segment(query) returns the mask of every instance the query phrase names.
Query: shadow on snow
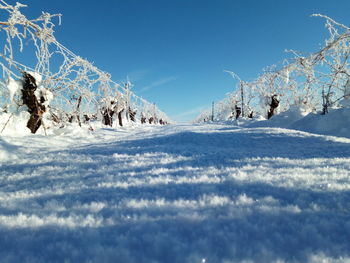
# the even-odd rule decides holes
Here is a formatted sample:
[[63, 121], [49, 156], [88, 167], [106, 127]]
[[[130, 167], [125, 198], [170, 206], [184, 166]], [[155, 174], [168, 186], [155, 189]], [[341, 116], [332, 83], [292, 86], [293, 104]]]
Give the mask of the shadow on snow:
[[[279, 158], [297, 159], [330, 158], [350, 158], [350, 144], [328, 141], [321, 137], [306, 137], [281, 133], [267, 134], [258, 130], [252, 130], [248, 133], [235, 130], [230, 132], [197, 133], [187, 132], [147, 139], [86, 146], [67, 151], [69, 155], [91, 158], [96, 161], [70, 163], [58, 160], [45, 163], [1, 166], [9, 173], [22, 172], [32, 172], [48, 167], [66, 167], [70, 172], [77, 170], [69, 177], [64, 177], [67, 170], [53, 169], [34, 177], [2, 182], [1, 188], [8, 192], [35, 186], [32, 190], [65, 185], [74, 189], [62, 194], [48, 194], [17, 201], [13, 208], [0, 208], [2, 214], [15, 214], [21, 207], [21, 212], [42, 214], [42, 210], [48, 202], [53, 200], [64, 206], [66, 210], [54, 212], [59, 216], [65, 217], [72, 213], [87, 215], [91, 213], [74, 207], [96, 201], [108, 204], [95, 215], [105, 219], [113, 219], [113, 224], [99, 227], [69, 228], [50, 226], [35, 228], [0, 228], [0, 257], [6, 262], [61, 262], [67, 259], [71, 262], [178, 262], [200, 262], [204, 258], [209, 262], [252, 260], [258, 262], [269, 262], [280, 259], [292, 262], [307, 262], [312, 254], [333, 258], [349, 257], [350, 215], [350, 191], [317, 191], [309, 189], [285, 188], [261, 182], [243, 182], [229, 179], [225, 167], [246, 165], [247, 158]], [[153, 200], [162, 199], [170, 202], [178, 200], [196, 200], [213, 194], [235, 200], [244, 194], [253, 200], [253, 204], [222, 205], [197, 207], [149, 206], [139, 208], [124, 206], [130, 198], [137, 200]], [[164, 177], [202, 176], [211, 167], [219, 168], [218, 183], [188, 181], [176, 183], [138, 184], [125, 187], [99, 187], [98, 182], [129, 182], [133, 179]], [[112, 154], [126, 155], [136, 160], [145, 153], [155, 153], [188, 157], [168, 163], [157, 162], [157, 156], [149, 163], [128, 167], [129, 159], [122, 159]], [[266, 210], [261, 200], [268, 197], [278, 200], [276, 206]], [[279, 208], [294, 206], [300, 207], [299, 213]], [[165, 168], [165, 174], [152, 174], [154, 168]], [[180, 167], [200, 168], [190, 174]], [[49, 152], [53, 156], [60, 152]]]

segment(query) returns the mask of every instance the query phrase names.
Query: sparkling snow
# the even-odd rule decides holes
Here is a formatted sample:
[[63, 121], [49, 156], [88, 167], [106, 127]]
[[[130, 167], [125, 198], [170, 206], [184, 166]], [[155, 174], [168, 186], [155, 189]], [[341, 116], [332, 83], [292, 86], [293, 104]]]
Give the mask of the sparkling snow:
[[115, 130], [111, 129], [101, 129], [93, 133], [86, 132], [48, 136], [38, 135], [14, 136], [7, 135], [0, 138], [0, 262], [9, 262], [214, 262], [350, 262], [350, 139], [345, 138], [311, 134], [306, 132], [277, 128], [241, 128], [230, 125], [212, 125], [174, 125], [163, 127], [146, 126]]

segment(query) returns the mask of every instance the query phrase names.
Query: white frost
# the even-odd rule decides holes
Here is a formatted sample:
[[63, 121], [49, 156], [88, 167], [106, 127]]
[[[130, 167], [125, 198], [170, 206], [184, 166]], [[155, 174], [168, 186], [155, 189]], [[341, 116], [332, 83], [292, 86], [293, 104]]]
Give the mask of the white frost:
[[35, 79], [37, 87], [38, 87], [40, 86], [42, 81], [42, 77], [40, 73], [36, 72], [28, 71], [26, 72], [31, 75]]
[[36, 89], [35, 94], [36, 97], [39, 101], [42, 96], [45, 100], [43, 104], [45, 106], [48, 106], [54, 97], [52, 92], [49, 90], [41, 86], [40, 86]]
[[22, 82], [18, 80], [14, 80], [13, 78], [9, 77], [7, 83], [7, 87], [9, 91], [10, 95], [10, 101], [12, 102], [15, 95], [17, 93], [21, 90], [22, 86]]

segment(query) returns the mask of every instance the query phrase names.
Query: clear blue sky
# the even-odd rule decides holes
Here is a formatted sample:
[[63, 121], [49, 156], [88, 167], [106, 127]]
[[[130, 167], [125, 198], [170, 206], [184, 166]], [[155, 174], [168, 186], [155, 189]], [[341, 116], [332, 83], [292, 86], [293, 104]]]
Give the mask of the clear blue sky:
[[192, 119], [198, 114], [200, 109], [210, 107], [212, 101], [218, 101], [235, 88], [234, 80], [222, 70], [232, 70], [248, 81], [258, 76], [264, 67], [280, 62], [288, 56], [283, 50], [291, 49], [307, 52], [312, 52], [318, 49], [327, 35], [323, 20], [319, 18], [310, 18], [311, 13], [323, 13], [344, 24], [350, 25], [350, 0], [344, 0], [171, 0], [61, 0], [57, 1], [39, 0], [22, 1], [30, 7], [23, 11], [28, 17], [35, 18], [43, 11], [62, 14], [62, 25], [56, 27], [56, 38], [64, 45], [78, 55], [92, 61], [98, 68], [111, 73], [114, 81], [124, 81], [127, 75], [134, 84], [134, 92], [148, 100], [155, 103], [172, 118], [177, 121], [187, 121]]

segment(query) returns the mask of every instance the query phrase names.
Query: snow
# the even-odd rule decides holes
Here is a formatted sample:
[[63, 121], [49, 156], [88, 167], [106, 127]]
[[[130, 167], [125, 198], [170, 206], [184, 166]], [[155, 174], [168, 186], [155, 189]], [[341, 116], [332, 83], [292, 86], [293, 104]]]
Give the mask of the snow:
[[43, 97], [45, 101], [42, 104], [47, 107], [53, 99], [54, 97], [53, 93], [47, 89], [42, 86], [40, 86], [36, 89], [35, 94], [36, 98], [40, 98]]
[[6, 85], [9, 91], [9, 95], [10, 101], [12, 101], [16, 93], [17, 93], [21, 90], [22, 86], [22, 85], [21, 81], [15, 80], [12, 78], [10, 76], [7, 82], [7, 85]]
[[329, 113], [323, 116], [319, 116], [319, 114], [311, 113], [307, 115], [307, 116], [292, 124], [289, 127], [293, 129], [301, 130], [313, 133], [330, 135], [350, 138], [350, 108], [341, 108], [337, 109], [329, 110]]
[[27, 73], [31, 75], [33, 78], [34, 76], [35, 82], [35, 83], [37, 86], [38, 88], [41, 85], [42, 81], [42, 75], [38, 72], [31, 71], [27, 71]]
[[30, 131], [27, 127], [27, 123], [30, 117], [30, 114], [26, 111], [22, 110], [24, 111], [18, 111], [14, 113], [4, 113], [0, 114], [0, 131], [2, 131], [0, 135], [24, 136], [30, 133]]
[[48, 136], [28, 134], [24, 135], [8, 134], [0, 136], [0, 262], [204, 262], [350, 262], [350, 256], [350, 176], [350, 138], [321, 135], [278, 127], [241, 127], [231, 124], [212, 124], [199, 125], [170, 125], [165, 127], [146, 125], [115, 129], [100, 128], [93, 133], [69, 127], [59, 135], [51, 132]]
[[255, 120], [247, 123], [246, 127], [272, 127], [287, 128], [297, 121], [298, 121], [304, 118], [309, 112], [297, 106], [292, 106], [289, 110], [275, 115], [270, 119], [268, 120], [264, 119], [260, 120]]
[[[334, 109], [330, 109], [328, 114], [322, 115], [318, 112], [311, 112], [307, 109], [297, 106], [292, 106], [289, 110], [273, 116], [271, 119], [238, 120], [233, 122], [233, 124], [243, 127], [255, 128], [260, 127], [265, 127], [284, 128], [303, 131], [323, 135], [327, 135], [350, 138], [350, 107]], [[341, 104], [345, 104], [348, 100], [343, 100]]]

